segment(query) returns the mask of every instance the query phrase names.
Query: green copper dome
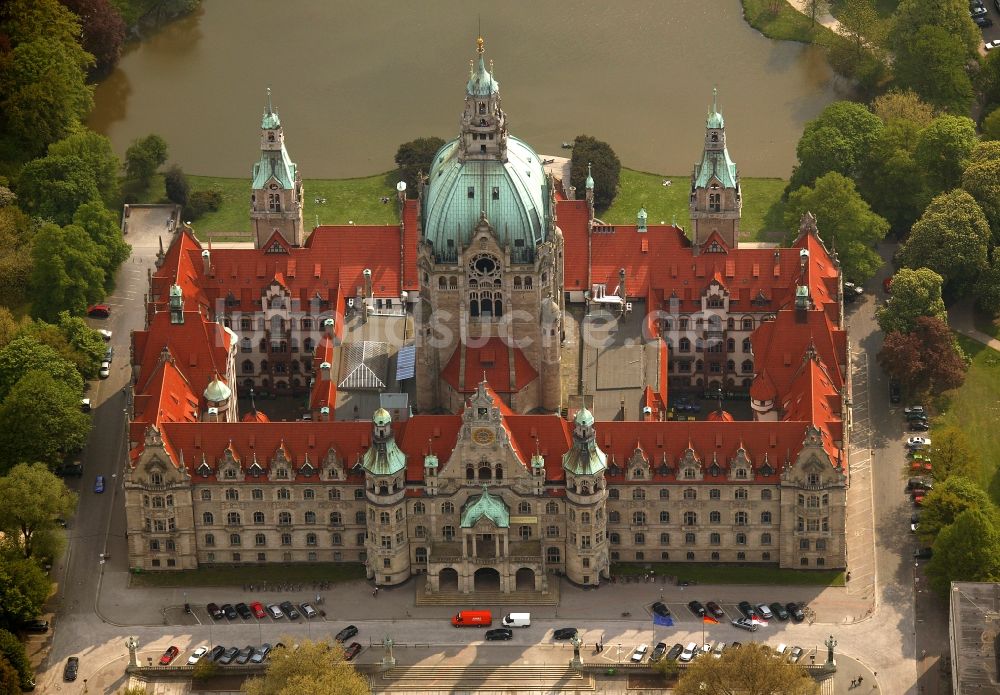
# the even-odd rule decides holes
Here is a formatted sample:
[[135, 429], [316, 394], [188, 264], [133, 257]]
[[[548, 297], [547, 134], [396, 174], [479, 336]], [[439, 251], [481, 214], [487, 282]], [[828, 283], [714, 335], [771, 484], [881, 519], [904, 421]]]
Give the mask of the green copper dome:
[[484, 42], [481, 36], [477, 41], [477, 51], [478, 57], [474, 63], [474, 67], [470, 72], [470, 77], [466, 87], [467, 94], [474, 96], [487, 96], [499, 92], [499, 84], [490, 72], [486, 68], [484, 56]]
[[593, 414], [585, 406], [579, 410], [575, 416], [574, 421], [575, 424], [587, 427], [592, 426], [595, 421]]
[[712, 129], [719, 129], [724, 128], [724, 119], [717, 107], [717, 88], [713, 88], [713, 101], [711, 110], [707, 118], [706, 127]]
[[509, 528], [510, 513], [508, 508], [501, 498], [491, 496], [484, 484], [483, 494], [474, 501], [466, 506], [462, 513], [461, 522], [461, 527], [468, 528], [474, 526], [479, 519], [485, 516], [499, 528]]
[[203, 394], [206, 400], [210, 402], [223, 402], [228, 401], [232, 393], [231, 389], [221, 380], [217, 373], [214, 378], [207, 386]]
[[373, 423], [378, 426], [383, 426], [388, 425], [391, 421], [391, 414], [385, 409], [381, 407], [375, 411], [373, 415]]

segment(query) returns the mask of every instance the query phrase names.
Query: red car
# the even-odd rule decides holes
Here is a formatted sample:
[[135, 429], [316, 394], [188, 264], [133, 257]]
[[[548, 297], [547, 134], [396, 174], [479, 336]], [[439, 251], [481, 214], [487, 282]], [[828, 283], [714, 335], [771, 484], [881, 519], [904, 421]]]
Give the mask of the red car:
[[362, 650], [362, 645], [357, 642], [353, 642], [345, 651], [345, 657], [347, 661], [352, 661]]
[[110, 306], [106, 304], [96, 304], [88, 307], [87, 312], [88, 316], [99, 318], [108, 318], [110, 314], [111, 310]]
[[249, 604], [249, 606], [254, 615], [258, 619], [264, 619], [267, 615], [263, 605], [259, 602], [256, 601]]
[[168, 665], [176, 658], [179, 653], [179, 648], [176, 646], [170, 646], [164, 653], [159, 660], [159, 664], [164, 666]]

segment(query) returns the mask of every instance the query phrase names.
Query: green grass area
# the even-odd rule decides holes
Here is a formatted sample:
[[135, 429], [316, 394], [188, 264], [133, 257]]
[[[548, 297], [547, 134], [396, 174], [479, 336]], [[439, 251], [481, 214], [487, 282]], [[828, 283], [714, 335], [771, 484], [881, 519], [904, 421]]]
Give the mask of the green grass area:
[[[619, 191], [610, 209], [599, 214], [600, 219], [609, 224], [635, 224], [638, 211], [643, 206], [647, 211], [649, 224], [668, 223], [675, 221], [682, 227], [689, 227], [688, 201], [690, 182], [689, 176], [671, 176], [637, 171], [623, 168], [620, 176]], [[787, 182], [777, 178], [742, 178], [741, 183], [744, 202], [740, 226], [745, 240], [781, 241], [786, 234], [782, 227], [782, 219], [784, 207], [781, 196]], [[664, 179], [672, 181], [670, 186], [663, 186]]]
[[612, 563], [611, 574], [616, 576], [629, 575], [633, 576], [642, 575], [651, 570], [658, 576], [676, 576], [682, 581], [692, 581], [702, 584], [791, 585], [810, 586], [845, 586], [844, 573], [839, 570], [804, 571], [767, 566], [743, 565], [668, 563], [638, 563]]
[[[874, 5], [876, 11], [882, 19], [887, 19], [894, 13], [898, 6], [900, 0], [875, 0]], [[833, 16], [838, 17], [840, 12], [847, 4], [847, 0], [830, 0], [830, 12]]]
[[771, 12], [772, 0], [742, 0], [744, 16], [748, 24], [759, 31], [768, 38], [818, 44], [825, 46], [844, 39], [820, 24], [813, 24], [811, 19], [791, 6], [788, 2], [783, 0], [777, 3], [777, 12]]
[[365, 578], [364, 566], [356, 563], [310, 563], [302, 564], [204, 567], [199, 569], [167, 572], [133, 572], [130, 576], [130, 584], [134, 586], [165, 587], [234, 586], [251, 582], [255, 584], [272, 583], [309, 583], [318, 581], [341, 582]]
[[963, 430], [979, 452], [980, 467], [976, 480], [991, 496], [995, 503], [1000, 504], [1000, 405], [1000, 353], [964, 336], [958, 336], [958, 341], [972, 362], [962, 387], [943, 394], [935, 404], [942, 415], [935, 420], [935, 424], [953, 425]]
[[995, 338], [1000, 339], [1000, 317], [994, 317], [988, 316], [978, 311], [974, 311], [974, 324], [975, 328]]

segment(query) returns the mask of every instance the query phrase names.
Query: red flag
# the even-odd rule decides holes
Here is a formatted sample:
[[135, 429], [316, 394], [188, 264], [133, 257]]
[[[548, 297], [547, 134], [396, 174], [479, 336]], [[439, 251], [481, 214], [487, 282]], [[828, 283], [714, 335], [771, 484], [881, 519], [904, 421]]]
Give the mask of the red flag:
[[703, 623], [708, 624], [719, 624], [719, 620], [709, 615], [705, 615], [703, 618]]

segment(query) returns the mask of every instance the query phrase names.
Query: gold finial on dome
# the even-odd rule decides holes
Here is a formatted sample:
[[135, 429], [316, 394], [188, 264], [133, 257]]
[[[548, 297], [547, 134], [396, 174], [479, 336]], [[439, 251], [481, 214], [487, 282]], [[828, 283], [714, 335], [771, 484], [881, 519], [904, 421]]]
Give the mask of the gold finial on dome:
[[477, 53], [482, 54], [484, 53], [484, 38], [480, 35], [477, 39]]

